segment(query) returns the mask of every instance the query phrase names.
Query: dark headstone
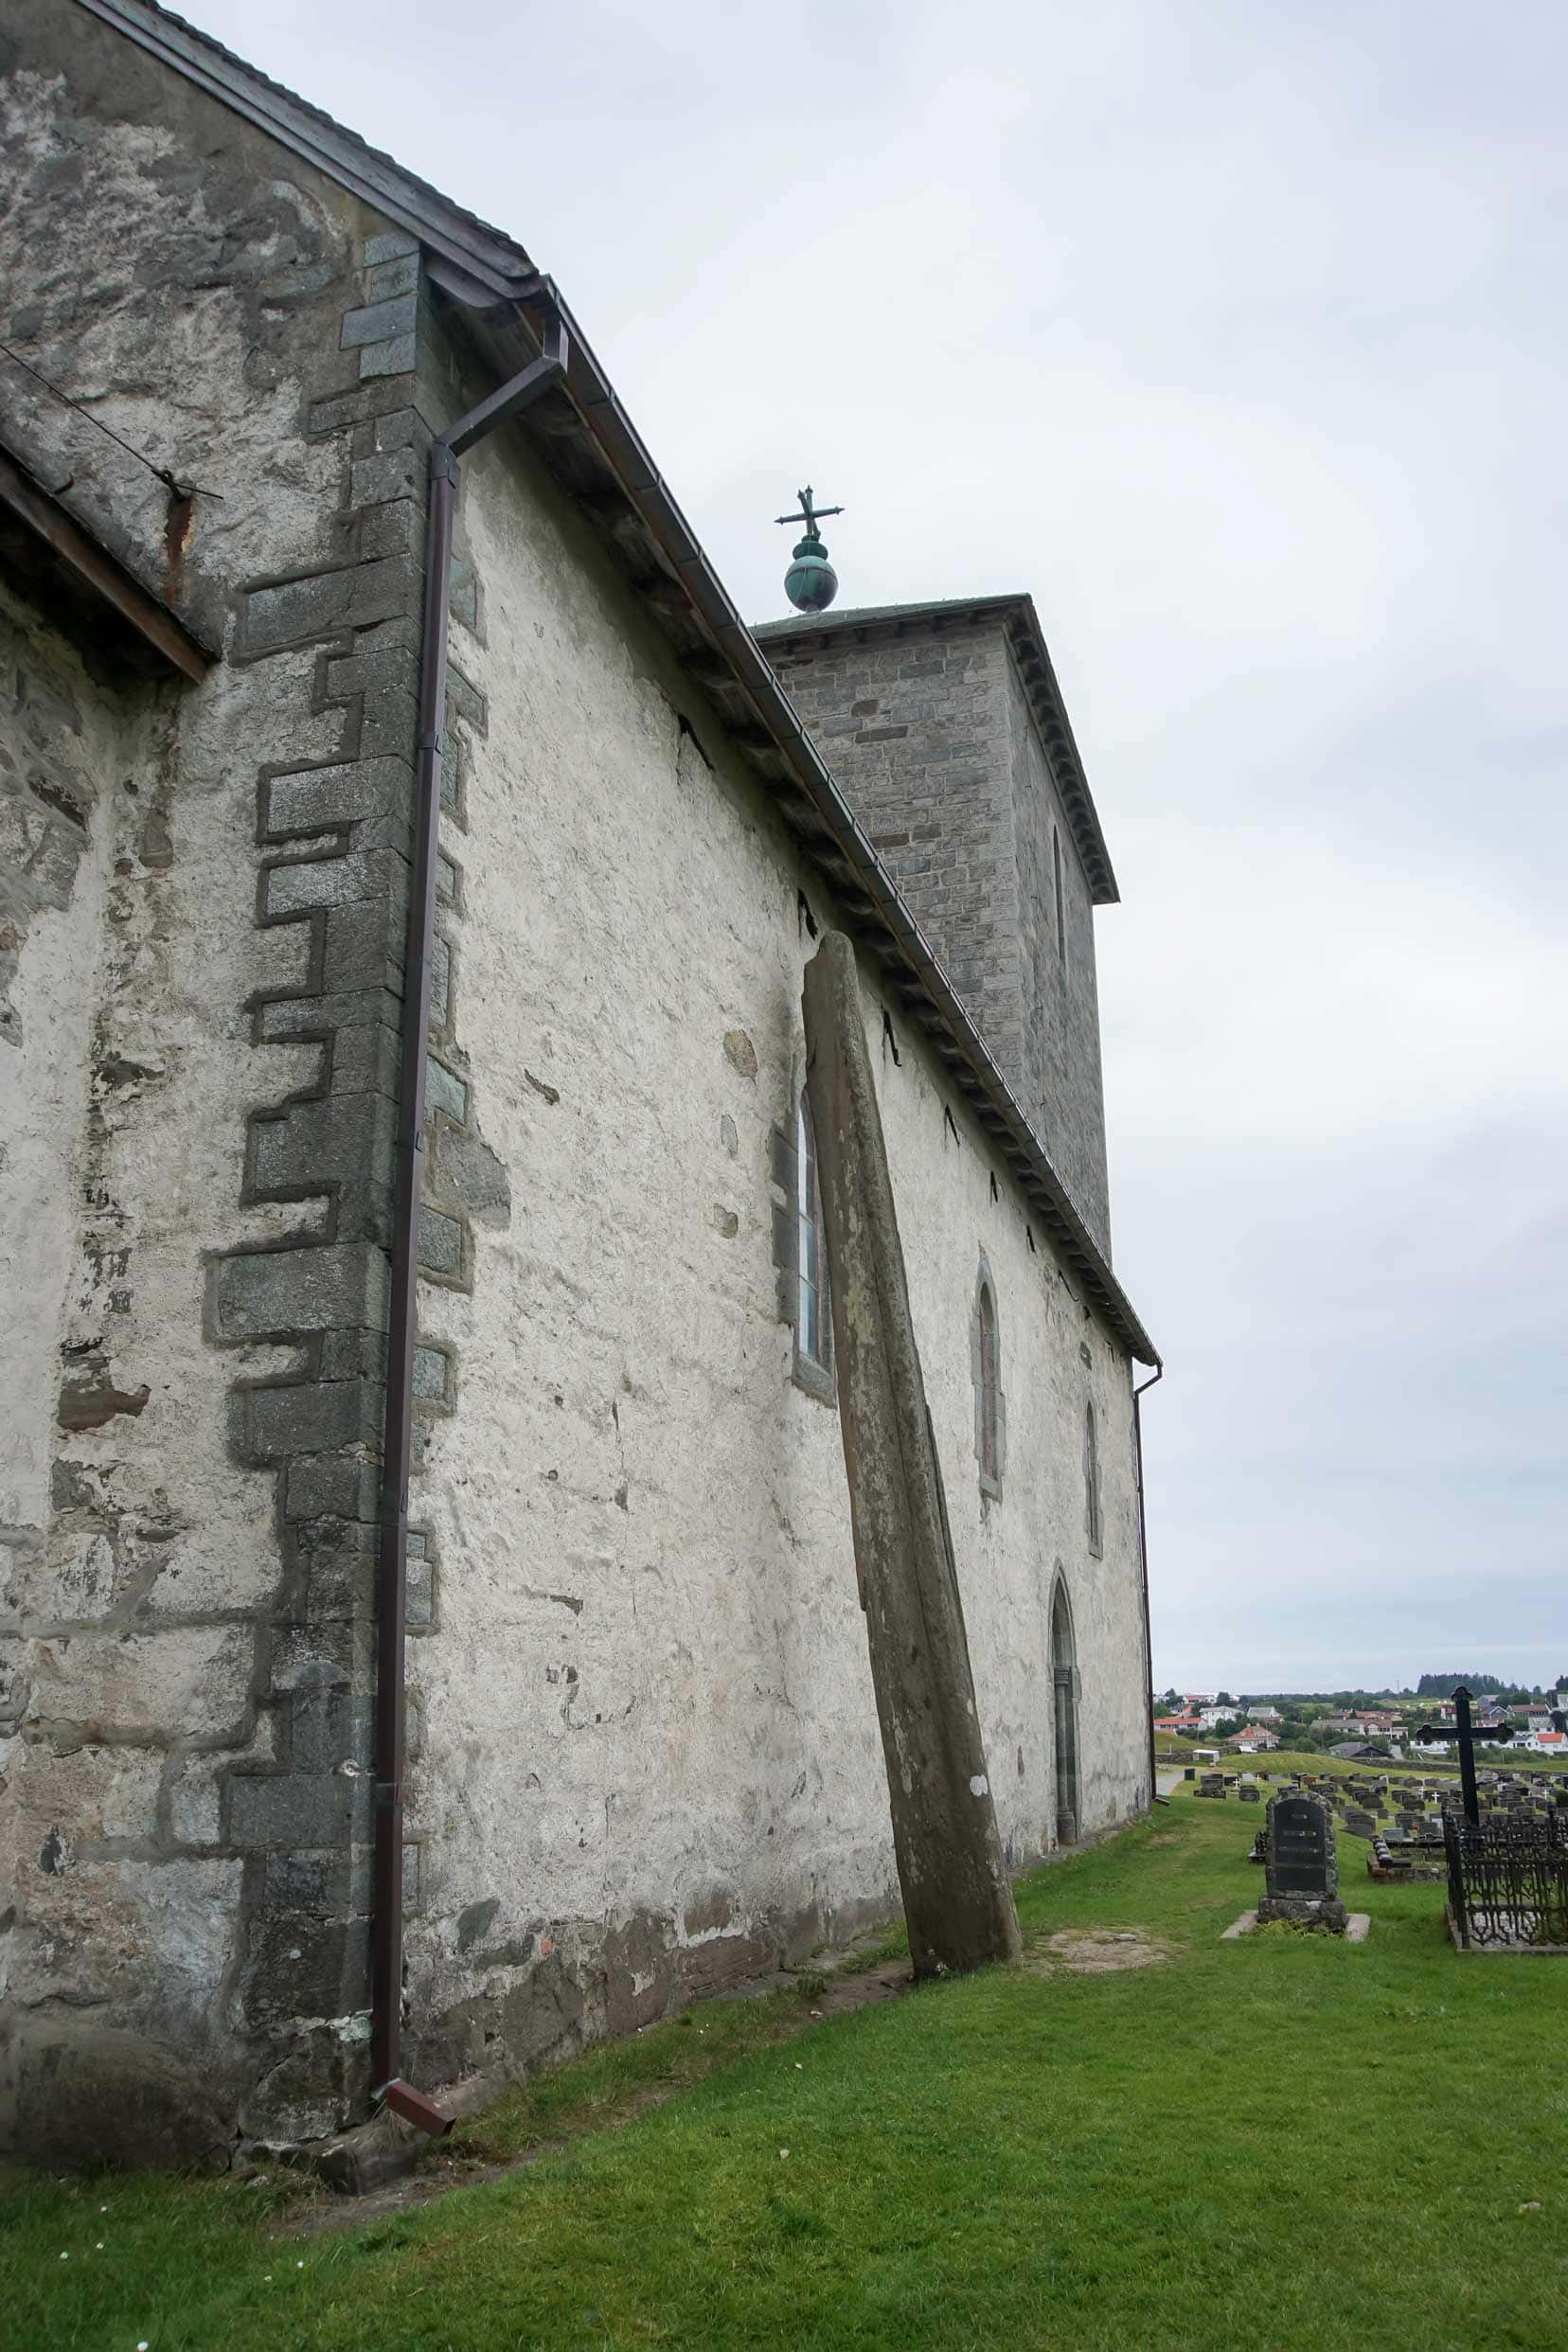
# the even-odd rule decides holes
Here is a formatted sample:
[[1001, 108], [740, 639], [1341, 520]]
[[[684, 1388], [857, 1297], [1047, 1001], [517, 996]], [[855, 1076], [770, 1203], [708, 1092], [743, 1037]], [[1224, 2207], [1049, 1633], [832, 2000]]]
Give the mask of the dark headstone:
[[1322, 1799], [1308, 1792], [1283, 1792], [1271, 1799], [1268, 1809], [1266, 1891], [1258, 1906], [1259, 1923], [1283, 1919], [1301, 1926], [1344, 1932], [1347, 1914], [1338, 1896], [1337, 1854], [1331, 1818]]

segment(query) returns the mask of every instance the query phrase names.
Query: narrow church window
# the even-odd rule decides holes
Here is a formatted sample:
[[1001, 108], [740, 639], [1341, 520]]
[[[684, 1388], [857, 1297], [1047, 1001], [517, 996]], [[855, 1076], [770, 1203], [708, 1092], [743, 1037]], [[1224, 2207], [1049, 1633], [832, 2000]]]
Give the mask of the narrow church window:
[[796, 1137], [798, 1305], [795, 1334], [800, 1354], [826, 1371], [831, 1367], [831, 1328], [829, 1308], [826, 1252], [815, 1144], [809, 1100], [803, 1088], [799, 1098]]
[[1066, 939], [1064, 911], [1063, 870], [1059, 829], [1053, 827], [1053, 852], [1055, 912], [1059, 961], [1064, 970], [1066, 962]]
[[993, 1481], [998, 1477], [999, 1460], [997, 1402], [999, 1390], [996, 1310], [989, 1283], [982, 1283], [979, 1295], [980, 1451], [982, 1475]]
[[1085, 1523], [1091, 1552], [1098, 1556], [1102, 1548], [1102, 1522], [1096, 1421], [1094, 1405], [1090, 1401], [1085, 1408], [1084, 1435]]
[[1053, 1595], [1050, 1631], [1053, 1699], [1054, 1773], [1058, 1846], [1076, 1844], [1079, 1831], [1079, 1786], [1078, 1723], [1078, 1674], [1071, 1612], [1065, 1588], [1059, 1575]]

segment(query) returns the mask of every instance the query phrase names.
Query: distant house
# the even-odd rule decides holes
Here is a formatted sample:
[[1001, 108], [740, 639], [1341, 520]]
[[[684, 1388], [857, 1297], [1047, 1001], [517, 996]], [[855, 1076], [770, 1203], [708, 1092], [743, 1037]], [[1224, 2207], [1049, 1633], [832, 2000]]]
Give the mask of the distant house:
[[1550, 1728], [1533, 1728], [1523, 1741], [1515, 1744], [1523, 1744], [1539, 1753], [1559, 1757], [1568, 1755], [1568, 1735]]
[[1270, 1704], [1263, 1704], [1247, 1708], [1248, 1720], [1266, 1723], [1278, 1723], [1283, 1719], [1280, 1709]]
[[1278, 1736], [1265, 1725], [1258, 1723], [1251, 1723], [1225, 1740], [1223, 1744], [1227, 1750], [1239, 1754], [1253, 1754], [1276, 1749], [1280, 1744]]

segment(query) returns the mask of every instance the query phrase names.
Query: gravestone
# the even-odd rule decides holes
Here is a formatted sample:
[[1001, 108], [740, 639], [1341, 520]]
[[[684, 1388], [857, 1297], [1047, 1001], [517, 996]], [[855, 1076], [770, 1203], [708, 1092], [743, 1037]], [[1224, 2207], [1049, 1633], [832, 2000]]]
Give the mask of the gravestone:
[[1238, 1791], [1238, 1801], [1255, 1804], [1260, 1802], [1260, 1793], [1256, 1786], [1244, 1784]]
[[1338, 1894], [1337, 1852], [1331, 1819], [1323, 1800], [1304, 1791], [1276, 1794], [1269, 1803], [1266, 1860], [1266, 1891], [1256, 1909], [1259, 1924], [1281, 1919], [1299, 1926], [1343, 1933], [1348, 1916]]

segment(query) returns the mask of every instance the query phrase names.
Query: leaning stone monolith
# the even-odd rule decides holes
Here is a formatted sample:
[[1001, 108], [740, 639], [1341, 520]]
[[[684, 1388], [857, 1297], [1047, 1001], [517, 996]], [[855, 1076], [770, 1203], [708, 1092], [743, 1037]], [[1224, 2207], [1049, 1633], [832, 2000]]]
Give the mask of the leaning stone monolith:
[[850, 939], [829, 932], [805, 971], [803, 995], [809, 1094], [823, 1201], [839, 1404], [858, 1577], [888, 1781], [897, 1863], [916, 1974], [964, 1969], [1020, 1951], [1019, 1931], [991, 1798], [942, 1486], [910, 1310], [905, 1272]]

